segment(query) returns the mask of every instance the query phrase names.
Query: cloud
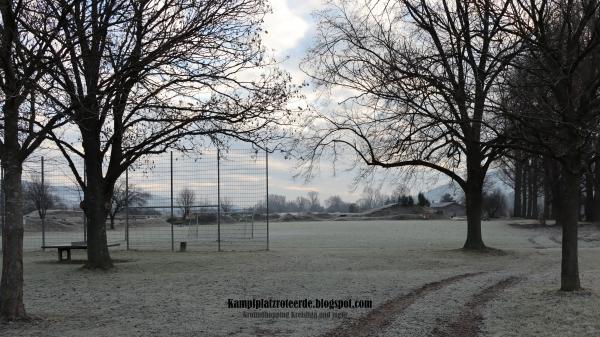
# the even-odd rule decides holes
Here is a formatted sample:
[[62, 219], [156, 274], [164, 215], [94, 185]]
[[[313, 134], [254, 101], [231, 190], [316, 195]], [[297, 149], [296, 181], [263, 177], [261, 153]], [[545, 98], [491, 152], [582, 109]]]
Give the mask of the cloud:
[[282, 158], [278, 158], [277, 155], [272, 155], [269, 161], [269, 172], [271, 173], [275, 172], [290, 173], [293, 175], [295, 162], [290, 160], [287, 160]]
[[263, 26], [267, 32], [263, 37], [263, 41], [266, 47], [274, 50], [275, 54], [281, 56], [298, 45], [309, 29], [309, 23], [300, 15], [290, 9], [286, 0], [272, 0], [271, 4], [273, 12], [267, 15]]
[[312, 191], [316, 191], [318, 188], [311, 186], [300, 185], [287, 183], [282, 185], [276, 186], [281, 189], [291, 191], [308, 192]]

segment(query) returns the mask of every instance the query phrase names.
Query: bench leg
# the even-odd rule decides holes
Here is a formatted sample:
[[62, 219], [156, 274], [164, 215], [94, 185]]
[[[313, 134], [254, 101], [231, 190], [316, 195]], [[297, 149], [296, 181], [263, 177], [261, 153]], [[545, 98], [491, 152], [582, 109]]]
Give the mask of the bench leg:
[[[59, 262], [66, 261], [71, 261], [71, 252], [70, 248], [58, 248], [58, 256]], [[63, 251], [66, 251], [66, 258], [63, 258]]]

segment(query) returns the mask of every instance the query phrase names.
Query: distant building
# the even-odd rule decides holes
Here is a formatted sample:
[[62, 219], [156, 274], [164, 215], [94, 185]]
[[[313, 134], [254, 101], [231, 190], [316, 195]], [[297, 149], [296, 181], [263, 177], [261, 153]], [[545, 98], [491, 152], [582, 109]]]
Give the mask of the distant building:
[[452, 201], [453, 202], [445, 202], [435, 203], [430, 206], [436, 214], [441, 214], [450, 217], [459, 217], [466, 216], [466, 208], [462, 205], [461, 205], [456, 202]]

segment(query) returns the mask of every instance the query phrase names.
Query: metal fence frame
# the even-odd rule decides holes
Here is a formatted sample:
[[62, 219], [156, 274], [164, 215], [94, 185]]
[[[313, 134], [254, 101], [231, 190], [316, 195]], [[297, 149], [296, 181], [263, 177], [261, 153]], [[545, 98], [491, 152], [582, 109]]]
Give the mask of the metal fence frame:
[[[183, 207], [175, 205], [173, 152], [170, 152], [169, 157], [170, 184], [169, 188], [170, 192], [170, 205], [164, 205], [138, 206], [129, 205], [130, 172], [129, 168], [125, 173], [125, 194], [126, 204], [123, 210], [125, 217], [125, 224], [123, 240], [125, 244], [125, 249], [131, 250], [130, 244], [131, 234], [130, 230], [131, 212], [134, 209], [146, 208], [163, 209], [170, 209], [170, 245], [171, 251], [175, 251], [175, 227], [173, 219], [175, 219], [175, 209]], [[193, 205], [193, 208], [199, 208], [216, 209], [216, 233], [217, 251], [223, 251], [222, 242], [223, 238], [222, 227], [222, 219], [224, 212], [221, 204], [222, 190], [222, 162], [223, 158], [220, 150], [216, 150], [216, 191], [217, 203], [205, 205]], [[269, 236], [269, 204], [268, 200], [269, 186], [268, 151], [264, 150], [259, 151], [255, 149], [257, 156], [264, 153], [264, 200], [266, 211], [264, 220], [266, 227], [265, 245], [264, 250], [269, 250], [270, 241]], [[5, 222], [4, 214], [5, 196], [3, 185], [4, 179], [3, 168], [0, 172], [0, 190], [1, 216], [2, 226]], [[46, 216], [39, 218], [41, 225], [41, 247], [47, 246], [47, 221]], [[43, 188], [47, 184], [45, 160], [42, 155], [39, 165], [40, 165], [39, 177]], [[86, 228], [86, 220], [84, 214], [83, 219], [83, 240], [87, 241]], [[254, 239], [255, 230], [254, 217], [253, 214], [251, 225], [251, 238]]]

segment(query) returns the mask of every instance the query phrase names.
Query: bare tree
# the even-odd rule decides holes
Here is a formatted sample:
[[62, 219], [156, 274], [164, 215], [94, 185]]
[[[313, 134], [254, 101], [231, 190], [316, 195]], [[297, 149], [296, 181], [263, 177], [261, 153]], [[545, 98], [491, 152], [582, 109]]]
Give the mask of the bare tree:
[[220, 200], [220, 206], [222, 211], [226, 213], [233, 211], [233, 201], [229, 198], [225, 197]]
[[505, 184], [513, 187], [514, 194], [513, 199], [513, 211], [512, 215], [515, 217], [521, 217], [522, 215], [521, 209], [524, 180], [523, 182], [524, 174], [523, 155], [521, 151], [507, 151], [504, 157], [497, 162], [497, 165], [500, 171], [500, 177]]
[[397, 185], [390, 197], [394, 203], [395, 203], [399, 202], [400, 198], [405, 195], [410, 193], [408, 187], [402, 184], [398, 185]]
[[139, 189], [134, 185], [127, 186], [123, 180], [118, 180], [115, 186], [111, 201], [111, 207], [108, 215], [110, 219], [110, 229], [115, 229], [114, 224], [116, 215], [127, 207], [144, 206], [150, 197], [150, 194]]
[[25, 202], [30, 204], [32, 208], [36, 210], [40, 219], [45, 219], [46, 215], [48, 209], [53, 207], [56, 201], [56, 197], [51, 191], [50, 186], [46, 183], [42, 183], [41, 179], [36, 176], [31, 181], [26, 184], [24, 191], [24, 198]]
[[506, 211], [506, 200], [505, 196], [500, 189], [495, 189], [490, 193], [483, 193], [483, 209], [487, 216], [491, 218], [495, 218], [504, 215]]
[[303, 196], [298, 196], [294, 202], [293, 208], [297, 211], [301, 212], [305, 212], [310, 211], [310, 208], [311, 204], [309, 199]]
[[499, 145], [503, 140], [501, 123], [496, 112], [501, 106], [496, 98], [502, 89], [505, 73], [511, 61], [520, 49], [519, 39], [509, 34], [511, 1], [435, 1], [413, 0], [389, 1], [364, 0], [356, 3], [337, 1], [318, 14], [319, 24], [317, 41], [302, 67], [320, 87], [344, 95], [338, 107], [319, 111], [308, 120], [307, 134], [303, 135], [306, 149], [302, 153], [306, 171], [310, 172], [324, 152], [336, 154], [340, 148], [349, 148], [357, 155], [357, 161], [370, 166], [383, 168], [422, 167], [438, 171], [454, 180], [466, 192], [467, 224], [466, 249], [485, 249], [481, 229], [482, 186], [488, 167], [503, 153]]
[[597, 157], [600, 111], [600, 2], [595, 0], [541, 0], [537, 1], [517, 1], [515, 5], [519, 12], [515, 18], [519, 24], [516, 32], [524, 42], [527, 52], [518, 59], [518, 70], [514, 75], [514, 87], [510, 92], [511, 98], [506, 101], [512, 109], [508, 119], [513, 122], [511, 136], [517, 140], [516, 145], [526, 151], [540, 154], [559, 164], [555, 182], [556, 220], [562, 227], [561, 291], [571, 291], [580, 289], [578, 257], [578, 230], [577, 225], [580, 214], [580, 185], [584, 174]]
[[[268, 201], [269, 211], [275, 213], [287, 211], [287, 206], [286, 197], [282, 195], [273, 194], [269, 194], [268, 197]], [[261, 208], [266, 208], [266, 202]]]
[[188, 188], [183, 188], [179, 193], [177, 197], [177, 203], [183, 210], [183, 219], [185, 220], [191, 214], [191, 210], [192, 208], [195, 204], [196, 199], [195, 192], [192, 190]]
[[61, 10], [57, 11], [57, 20], [46, 17], [47, 8], [36, 1], [25, 1], [0, 0], [0, 100], [2, 104], [0, 130], [2, 137], [0, 144], [0, 157], [5, 174], [2, 187], [5, 194], [5, 220], [2, 227], [2, 248], [3, 259], [2, 276], [0, 284], [0, 319], [14, 320], [27, 318], [23, 301], [23, 227], [22, 216], [23, 210], [22, 179], [23, 162], [38, 148], [52, 128], [58, 127], [61, 122], [61, 116], [41, 107], [46, 97], [39, 90], [42, 86], [49, 87], [44, 57], [50, 45], [46, 40], [39, 39], [35, 32], [42, 29], [50, 35], [55, 34], [57, 22], [63, 17]]
[[551, 178], [546, 169], [547, 163], [547, 159], [535, 154], [526, 153], [521, 150], [517, 150], [507, 152], [497, 165], [500, 170], [500, 179], [507, 185], [512, 186], [514, 190], [513, 207], [513, 216], [518, 217], [525, 217], [535, 219], [539, 218], [538, 200], [541, 195], [544, 199], [544, 203], [542, 220], [549, 218], [549, 210], [551, 206], [552, 196], [549, 183]]
[[361, 209], [366, 210], [378, 207], [383, 206], [385, 200], [383, 195], [382, 195], [380, 190], [372, 187], [365, 187], [363, 190], [362, 195], [358, 203]]
[[320, 203], [319, 197], [319, 193], [316, 191], [309, 191], [307, 195], [309, 200], [309, 205], [310, 211], [320, 211], [322, 207]]
[[348, 204], [345, 203], [340, 196], [336, 195], [334, 195], [325, 200], [325, 205], [327, 209], [328, 212], [344, 212], [348, 211]]
[[[59, 35], [52, 38], [52, 45], [63, 49], [52, 49], [52, 64], [58, 69], [53, 74], [58, 85], [53, 92], [54, 104], [63, 107], [79, 134], [81, 149], [72, 145], [73, 139], [65, 139], [55, 132], [54, 140], [69, 162], [72, 170], [83, 190], [88, 235], [87, 268], [112, 268], [106, 240], [106, 220], [115, 183], [121, 174], [140, 157], [165, 151], [170, 148], [186, 150], [209, 141], [220, 146], [226, 144], [228, 137], [260, 144], [277, 137], [276, 128], [286, 111], [285, 105], [293, 91], [288, 74], [271, 67], [260, 41], [260, 24], [268, 8], [263, 0], [172, 1], [124, 0], [98, 1], [74, 0], [46, 0], [50, 7], [69, 9], [66, 20]], [[75, 166], [73, 157], [82, 157], [85, 163], [87, 181]]]

